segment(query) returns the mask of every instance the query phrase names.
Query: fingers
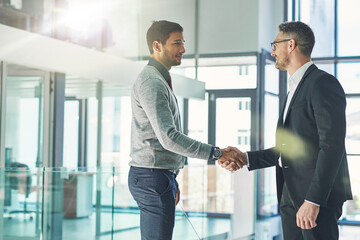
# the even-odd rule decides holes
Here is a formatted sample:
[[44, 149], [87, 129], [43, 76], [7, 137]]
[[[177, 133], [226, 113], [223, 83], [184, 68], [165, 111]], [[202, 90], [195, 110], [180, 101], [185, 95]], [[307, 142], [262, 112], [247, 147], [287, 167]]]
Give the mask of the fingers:
[[229, 164], [226, 166], [227, 171], [228, 170], [231, 171], [235, 171], [239, 169], [241, 169], [233, 162]]
[[227, 170], [231, 171], [235, 171], [239, 169], [241, 169], [233, 162], [228, 161], [222, 162], [221, 163], [218, 159], [218, 163], [221, 167], [226, 169]]
[[222, 153], [222, 157], [218, 160], [219, 165], [224, 168], [230, 171], [235, 171], [241, 168], [245, 165], [247, 165], [247, 159], [246, 154], [242, 152], [238, 149], [234, 147], [229, 146], [229, 147], [222, 149], [221, 148]]
[[226, 148], [221, 150], [223, 150], [227, 152], [233, 151], [237, 152], [241, 151], [235, 147], [229, 146]]
[[225, 161], [223, 162], [219, 160], [218, 159], [218, 163], [222, 168], [226, 168], [230, 163], [229, 161]]
[[302, 205], [298, 211], [296, 215], [296, 220], [297, 226], [303, 229], [311, 229], [317, 226], [316, 221], [319, 211], [319, 206], [317, 206], [311, 203], [305, 201]]
[[[245, 165], [247, 165], [247, 160], [246, 153], [241, 152], [239, 149], [233, 147], [230, 149], [232, 149], [231, 151], [226, 153], [225, 156], [226, 157], [230, 160], [234, 162], [241, 168]], [[227, 154], [229, 155], [226, 155]]]

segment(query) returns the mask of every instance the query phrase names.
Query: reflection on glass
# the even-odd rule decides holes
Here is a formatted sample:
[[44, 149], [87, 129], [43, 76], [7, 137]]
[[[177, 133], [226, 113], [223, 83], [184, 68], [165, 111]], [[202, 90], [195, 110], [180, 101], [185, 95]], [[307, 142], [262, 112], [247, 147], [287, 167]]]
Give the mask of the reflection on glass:
[[338, 45], [338, 56], [356, 56], [360, 55], [360, 45], [352, 43], [358, 43], [360, 40], [360, 35], [359, 31], [353, 31], [360, 28], [360, 24], [358, 10], [360, 5], [358, 0], [342, 0], [338, 2]]
[[300, 20], [308, 24], [312, 29], [314, 33], [316, 42], [312, 53], [312, 57], [334, 56], [334, 39], [335, 41], [334, 33], [334, 5], [335, 7], [334, 0], [319, 0], [315, 1], [311, 0], [302, 0], [300, 7]]
[[338, 69], [338, 78], [340, 82], [346, 93], [359, 93], [360, 91], [360, 63], [340, 63], [337, 65]]

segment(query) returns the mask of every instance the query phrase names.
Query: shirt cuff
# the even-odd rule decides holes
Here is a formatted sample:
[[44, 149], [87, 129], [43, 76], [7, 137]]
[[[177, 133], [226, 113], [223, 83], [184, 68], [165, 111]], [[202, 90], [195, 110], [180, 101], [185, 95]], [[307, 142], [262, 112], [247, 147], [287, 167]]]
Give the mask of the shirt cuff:
[[320, 207], [320, 205], [307, 200], [304, 201], [307, 202], [319, 207]]
[[246, 153], [247, 161], [247, 167], [250, 168], [250, 166], [248, 154], [249, 153], [245, 152]]

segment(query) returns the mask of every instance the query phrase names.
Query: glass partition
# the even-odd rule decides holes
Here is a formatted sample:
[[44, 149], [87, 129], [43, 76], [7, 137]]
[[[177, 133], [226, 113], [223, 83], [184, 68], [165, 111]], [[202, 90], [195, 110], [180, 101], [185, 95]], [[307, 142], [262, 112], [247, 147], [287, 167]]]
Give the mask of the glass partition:
[[0, 239], [40, 239], [42, 207], [43, 191], [42, 185], [43, 181], [43, 173], [37, 169], [32, 169], [21, 163], [5, 169], [0, 169], [0, 190], [3, 194], [0, 198], [2, 204], [0, 216], [2, 220], [2, 226], [0, 226]]
[[31, 168], [38, 166], [42, 166], [43, 133], [44, 101], [44, 89], [45, 77], [39, 73], [16, 69], [18, 66], [9, 66], [9, 70], [5, 92], [6, 97], [5, 114], [5, 150], [7, 153], [7, 157], [5, 160], [5, 166], [10, 168], [12, 164], [20, 163], [24, 164]]
[[[140, 235], [139, 222], [140, 224], [139, 210], [130, 193], [127, 186], [127, 172], [123, 172], [116, 168], [89, 169], [83, 168], [74, 169], [58, 168], [28, 168], [20, 166], [10, 168], [0, 169], [0, 191], [5, 194], [0, 196], [1, 211], [0, 216], [0, 239], [41, 239], [45, 240], [60, 239], [75, 239], [79, 240], [104, 239], [139, 239]], [[176, 220], [173, 239], [198, 239], [206, 237], [208, 233], [221, 231], [220, 220], [216, 228], [209, 229], [210, 223], [204, 223], [204, 218], [201, 214], [193, 215], [185, 212], [181, 201], [176, 208]], [[205, 228], [204, 235], [200, 232]]]

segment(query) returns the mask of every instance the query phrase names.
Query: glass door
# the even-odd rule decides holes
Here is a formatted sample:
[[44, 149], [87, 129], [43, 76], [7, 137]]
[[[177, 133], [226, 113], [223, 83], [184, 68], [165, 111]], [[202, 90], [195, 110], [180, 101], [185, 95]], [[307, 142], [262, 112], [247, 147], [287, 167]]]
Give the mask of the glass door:
[[45, 103], [45, 94], [49, 84], [49, 77], [48, 73], [31, 69], [16, 65], [7, 65], [7, 74], [5, 77], [5, 99], [4, 122], [2, 122], [4, 131], [5, 163], [4, 199], [3, 226], [3, 236], [10, 239], [17, 238], [23, 238], [40, 239], [41, 221], [41, 197], [42, 173], [40, 169], [43, 165], [45, 154], [48, 148], [44, 148], [44, 135]]
[[[257, 137], [256, 131], [257, 125], [256, 113], [258, 109], [256, 102], [256, 90], [241, 90], [221, 91], [209, 91], [209, 97], [210, 101], [209, 114], [210, 118], [209, 127], [216, 130], [212, 133], [209, 130], [209, 141], [222, 148], [229, 146], [235, 147], [242, 151], [248, 151], [256, 147]], [[249, 236], [253, 233], [254, 225], [255, 194], [256, 190], [255, 185], [255, 173], [248, 171], [246, 167], [235, 172], [231, 173], [219, 167], [211, 165], [208, 169], [208, 209], [212, 212], [230, 214], [231, 220], [229, 228], [233, 239]]]

